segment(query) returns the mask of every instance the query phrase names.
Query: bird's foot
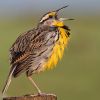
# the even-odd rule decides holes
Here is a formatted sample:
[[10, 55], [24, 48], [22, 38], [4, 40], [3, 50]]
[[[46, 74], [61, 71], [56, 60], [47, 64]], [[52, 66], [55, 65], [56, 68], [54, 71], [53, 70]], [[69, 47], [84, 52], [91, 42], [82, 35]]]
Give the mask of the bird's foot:
[[38, 96], [49, 96], [47, 95], [51, 96], [55, 96], [56, 98], [56, 95], [54, 94], [41, 92], [42, 93], [38, 93]]
[[40, 96], [44, 96], [48, 94], [41, 92], [40, 92], [37, 94]]

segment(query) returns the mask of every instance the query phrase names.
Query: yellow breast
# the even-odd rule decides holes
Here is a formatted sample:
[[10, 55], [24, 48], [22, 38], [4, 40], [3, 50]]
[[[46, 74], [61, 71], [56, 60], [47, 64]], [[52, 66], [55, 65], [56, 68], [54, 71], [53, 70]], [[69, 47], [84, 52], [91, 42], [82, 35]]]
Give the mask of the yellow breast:
[[57, 64], [58, 60], [62, 58], [64, 51], [64, 49], [67, 45], [69, 38], [70, 37], [66, 36], [67, 34], [65, 30], [66, 29], [60, 28], [58, 29], [60, 33], [59, 39], [56, 43], [53, 49], [51, 57], [50, 57], [44, 67], [44, 69], [51, 69]]

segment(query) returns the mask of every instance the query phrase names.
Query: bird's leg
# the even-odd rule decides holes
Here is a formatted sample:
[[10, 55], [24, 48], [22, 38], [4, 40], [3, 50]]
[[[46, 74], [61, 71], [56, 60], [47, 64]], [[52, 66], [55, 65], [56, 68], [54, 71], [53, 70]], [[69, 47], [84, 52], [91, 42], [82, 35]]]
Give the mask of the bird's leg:
[[34, 87], [35, 85], [35, 87], [38, 91], [39, 95], [40, 94], [42, 93], [38, 86], [36, 84], [30, 76], [28, 76], [28, 78], [31, 82], [33, 85]]

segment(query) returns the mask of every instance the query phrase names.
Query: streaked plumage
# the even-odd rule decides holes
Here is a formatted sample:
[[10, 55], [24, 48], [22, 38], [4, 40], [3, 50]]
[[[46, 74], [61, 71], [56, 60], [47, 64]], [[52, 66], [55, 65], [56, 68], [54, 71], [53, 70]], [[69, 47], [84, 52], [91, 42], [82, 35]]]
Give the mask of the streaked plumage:
[[[37, 27], [38, 28], [34, 28], [20, 35], [10, 49], [10, 61], [11, 67], [10, 72], [8, 76], [8, 78], [6, 82], [6, 85], [4, 86], [3, 93], [6, 91], [10, 83], [11, 79], [11, 77], [16, 77], [23, 73], [26, 73], [27, 77], [32, 81], [33, 80], [29, 77], [34, 73], [38, 73], [47, 69], [50, 69], [57, 64], [58, 60], [62, 58], [64, 50], [68, 42], [69, 38], [69, 28], [65, 25], [64, 25], [63, 21], [62, 21], [58, 18], [57, 13], [60, 9], [57, 11], [50, 12], [44, 15], [40, 21]], [[35, 83], [33, 83], [38, 90], [38, 92], [41, 92], [38, 87], [37, 87]], [[64, 8], [63, 6], [62, 8]]]

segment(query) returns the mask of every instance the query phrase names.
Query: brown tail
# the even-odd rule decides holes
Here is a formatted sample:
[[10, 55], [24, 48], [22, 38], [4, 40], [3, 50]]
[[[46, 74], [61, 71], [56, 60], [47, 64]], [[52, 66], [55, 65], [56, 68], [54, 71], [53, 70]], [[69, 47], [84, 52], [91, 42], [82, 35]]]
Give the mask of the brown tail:
[[2, 94], [4, 94], [7, 90], [11, 82], [12, 75], [16, 67], [14, 67], [9, 73], [9, 74], [6, 81], [2, 91]]

